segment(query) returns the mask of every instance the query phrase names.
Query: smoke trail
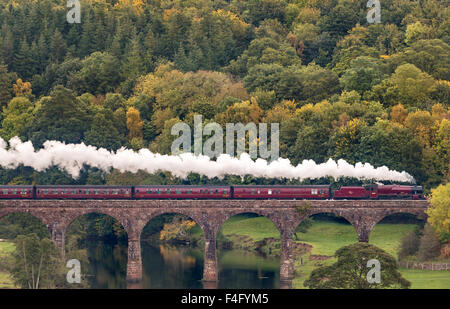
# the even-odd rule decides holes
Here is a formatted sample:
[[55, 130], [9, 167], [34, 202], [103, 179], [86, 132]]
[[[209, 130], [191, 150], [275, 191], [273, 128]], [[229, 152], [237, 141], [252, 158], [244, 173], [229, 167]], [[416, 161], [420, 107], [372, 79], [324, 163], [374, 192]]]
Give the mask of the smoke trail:
[[123, 172], [128, 171], [134, 173], [141, 170], [151, 173], [162, 171], [167, 171], [178, 177], [185, 178], [191, 172], [206, 176], [210, 178], [228, 175], [235, 175], [240, 176], [251, 175], [255, 177], [299, 179], [330, 177], [337, 179], [341, 177], [354, 177], [360, 179], [386, 180], [404, 182], [414, 182], [414, 178], [406, 172], [399, 172], [390, 170], [385, 166], [376, 168], [369, 164], [359, 163], [352, 165], [343, 160], [334, 161], [330, 159], [327, 163], [317, 164], [312, 160], [305, 160], [297, 166], [293, 166], [288, 159], [279, 159], [270, 163], [262, 159], [253, 160], [246, 154], [241, 155], [238, 159], [225, 154], [220, 155], [215, 162], [206, 156], [196, 156], [190, 153], [186, 153], [176, 156], [153, 153], [146, 149], [142, 149], [138, 152], [123, 148], [114, 153], [105, 149], [83, 144], [66, 144], [56, 141], [45, 141], [43, 149], [35, 150], [31, 142], [22, 142], [17, 136], [9, 140], [9, 149], [7, 149], [8, 144], [0, 137], [0, 167], [11, 169], [22, 165], [30, 167], [38, 171], [42, 171], [52, 166], [56, 166], [60, 169], [69, 173], [72, 177], [77, 178], [84, 164], [108, 172], [113, 168]]

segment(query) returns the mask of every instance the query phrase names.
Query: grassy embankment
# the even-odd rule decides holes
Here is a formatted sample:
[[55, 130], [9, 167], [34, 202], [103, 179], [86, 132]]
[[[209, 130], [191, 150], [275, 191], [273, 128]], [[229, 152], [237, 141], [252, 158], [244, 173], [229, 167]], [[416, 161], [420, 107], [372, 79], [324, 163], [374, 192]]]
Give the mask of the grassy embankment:
[[[298, 233], [299, 241], [312, 245], [313, 249], [308, 253], [302, 256], [303, 264], [302, 266], [300, 259], [297, 260], [295, 269], [296, 277], [293, 282], [294, 288], [303, 288], [303, 282], [310, 274], [317, 267], [334, 263], [337, 259], [333, 258], [326, 260], [309, 260], [310, 254], [332, 256], [337, 249], [343, 246], [353, 243], [357, 241], [357, 236], [354, 229], [351, 225], [327, 221], [318, 221], [317, 219], [307, 233]], [[245, 216], [236, 216], [224, 223], [222, 230], [223, 235], [229, 239], [236, 241], [243, 239], [245, 243], [244, 247], [251, 248], [251, 243], [259, 241], [265, 238], [279, 238], [279, 233], [274, 225], [267, 219], [263, 217], [250, 218]], [[389, 223], [376, 225], [370, 236], [370, 243], [379, 247], [397, 258], [397, 249], [403, 236], [414, 229], [415, 225], [411, 224], [390, 224]], [[450, 271], [434, 271], [403, 269], [399, 269], [403, 276], [412, 283], [412, 288], [446, 288], [450, 289]]]
[[[14, 288], [14, 285], [12, 279], [9, 274], [9, 273], [2, 269], [1, 264], [0, 266], [0, 289], [9, 288]], [[2, 259], [11, 254], [14, 250], [14, 244], [11, 242], [6, 241], [2, 241], [1, 243], [0, 241], [0, 259]]]

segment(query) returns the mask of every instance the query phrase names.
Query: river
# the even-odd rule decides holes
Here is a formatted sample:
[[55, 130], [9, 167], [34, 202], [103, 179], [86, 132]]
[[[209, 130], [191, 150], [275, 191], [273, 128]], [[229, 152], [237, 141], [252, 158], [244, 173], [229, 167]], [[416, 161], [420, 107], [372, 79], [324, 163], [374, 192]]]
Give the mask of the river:
[[[180, 245], [159, 245], [142, 242], [143, 277], [140, 287], [147, 289], [180, 289], [203, 288], [202, 280], [203, 270], [203, 249]], [[233, 249], [219, 249], [217, 252], [219, 272], [218, 288], [251, 288], [255, 289], [272, 288], [279, 288], [279, 275], [280, 263], [279, 258], [261, 256], [253, 252]], [[119, 243], [113, 244], [100, 241], [96, 242], [90, 241], [87, 245], [87, 253], [89, 261], [86, 271], [82, 271], [89, 283], [90, 288], [103, 288], [107, 289], [122, 288], [127, 288], [126, 277], [127, 245]]]

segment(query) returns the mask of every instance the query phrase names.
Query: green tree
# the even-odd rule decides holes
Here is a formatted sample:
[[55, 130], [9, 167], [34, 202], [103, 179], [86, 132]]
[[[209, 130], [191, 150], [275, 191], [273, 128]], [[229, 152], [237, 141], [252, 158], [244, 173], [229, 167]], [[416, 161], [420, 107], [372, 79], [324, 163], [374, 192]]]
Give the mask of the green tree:
[[39, 106], [35, 112], [35, 116], [27, 133], [28, 137], [32, 140], [34, 144], [39, 146], [46, 140], [55, 140], [64, 141], [68, 143], [80, 143], [83, 137], [85, 131], [89, 126], [89, 118], [86, 106], [75, 97], [72, 91], [61, 86], [57, 86], [51, 93], [49, 97], [44, 97], [38, 102]]
[[26, 130], [29, 124], [32, 122], [34, 115], [33, 116], [34, 107], [33, 103], [31, 103], [29, 99], [25, 97], [17, 97], [12, 99], [8, 105], [4, 110], [4, 118], [1, 123], [0, 134], [4, 139], [8, 140], [14, 136], [18, 136], [25, 139]]
[[13, 82], [17, 79], [17, 75], [14, 73], [9, 73], [7, 69], [7, 66], [3, 64], [0, 64], [0, 114], [1, 112], [3, 107], [5, 107], [11, 99], [13, 95]]
[[126, 137], [120, 135], [113, 121], [113, 113], [110, 111], [101, 111], [94, 116], [92, 122], [90, 130], [86, 131], [85, 134], [84, 141], [86, 144], [104, 148], [111, 150], [116, 150], [121, 147]]
[[[402, 277], [398, 269], [398, 265], [394, 257], [377, 247], [367, 243], [358, 243], [342, 247], [336, 251], [337, 262], [329, 266], [324, 266], [314, 270], [309, 277], [304, 283], [305, 286], [311, 288], [317, 288], [340, 289], [338, 288], [353, 289], [400, 288], [409, 288], [411, 283]], [[367, 266], [368, 261], [373, 259], [378, 260], [381, 266], [380, 283], [369, 283], [367, 279], [367, 274], [371, 268]]]
[[345, 71], [341, 79], [344, 89], [348, 91], [355, 90], [362, 94], [366, 91], [370, 90], [373, 86], [381, 82], [381, 75], [380, 64], [378, 60], [374, 58], [361, 56], [351, 61], [350, 68]]
[[13, 256], [14, 266], [9, 270], [16, 285], [26, 289], [53, 288], [59, 284], [61, 280], [61, 276], [62, 262], [59, 256], [59, 252], [54, 242], [47, 238], [39, 239], [36, 234], [19, 235], [14, 241], [15, 249]]

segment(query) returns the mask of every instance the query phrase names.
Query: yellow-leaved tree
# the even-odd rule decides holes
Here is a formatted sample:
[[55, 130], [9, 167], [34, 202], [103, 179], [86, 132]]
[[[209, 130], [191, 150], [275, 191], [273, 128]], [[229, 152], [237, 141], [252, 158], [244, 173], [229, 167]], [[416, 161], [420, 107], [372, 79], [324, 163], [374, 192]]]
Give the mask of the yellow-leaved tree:
[[140, 140], [142, 140], [143, 136], [142, 127], [143, 129], [143, 121], [141, 120], [140, 113], [138, 110], [133, 107], [130, 107], [127, 112], [126, 114], [127, 120], [127, 126], [129, 133], [129, 139], [130, 141], [136, 138]]
[[433, 227], [443, 243], [444, 242], [450, 241], [450, 183], [444, 184], [446, 185], [441, 184], [436, 188], [432, 190], [431, 206], [427, 209], [428, 221]]

